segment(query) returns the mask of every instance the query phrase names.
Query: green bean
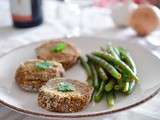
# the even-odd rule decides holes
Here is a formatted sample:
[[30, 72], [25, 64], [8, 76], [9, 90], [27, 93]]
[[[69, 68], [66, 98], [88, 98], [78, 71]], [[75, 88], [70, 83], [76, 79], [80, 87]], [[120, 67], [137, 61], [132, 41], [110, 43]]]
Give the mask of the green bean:
[[121, 85], [122, 91], [123, 92], [127, 92], [129, 89], [129, 80], [130, 82], [129, 78], [130, 79], [128, 75], [123, 71], [122, 72], [122, 79], [119, 83], [120, 87]]
[[117, 81], [117, 82], [119, 86], [121, 90], [123, 86], [123, 81], [122, 80], [118, 80], [120, 81]]
[[131, 68], [129, 69], [133, 69], [132, 70], [136, 75], [137, 69], [136, 71], [136, 66], [132, 58], [128, 52], [124, 49], [122, 48], [118, 48], [118, 50], [120, 54], [121, 59]]
[[100, 102], [102, 100], [104, 93], [104, 89], [106, 82], [107, 81], [102, 80], [100, 87], [98, 91], [94, 97], [94, 101], [96, 102]]
[[94, 100], [94, 96], [96, 95], [97, 91], [94, 87], [91, 98], [91, 101]]
[[114, 47], [113, 49], [119, 58], [120, 58], [120, 54], [117, 48]]
[[89, 63], [92, 73], [93, 77], [93, 84], [96, 89], [100, 88], [99, 87], [99, 84], [97, 72], [95, 66], [91, 63]]
[[[117, 50], [119, 51], [121, 59], [132, 69], [132, 70], [136, 75], [136, 67], [134, 62], [130, 55], [126, 50], [122, 48], [118, 48]], [[132, 93], [134, 89], [136, 84], [135, 80], [131, 81], [129, 83], [128, 91], [126, 91], [127, 96], [128, 95]], [[122, 73], [122, 77], [123, 79], [123, 75]]]
[[80, 57], [80, 62], [83, 67], [85, 70], [87, 74], [87, 75], [89, 79], [92, 75], [90, 67], [87, 62], [88, 61], [84, 61], [86, 60], [81, 56]]
[[105, 72], [102, 67], [98, 67], [98, 71], [97, 69], [98, 73], [98, 74], [101, 80], [107, 80], [108, 78]]
[[121, 91], [125, 92], [129, 91], [129, 82], [124, 82], [123, 85], [123, 90]]
[[129, 83], [129, 90], [125, 93], [128, 95], [132, 93], [136, 85], [136, 84], [135, 80], [131, 81]]
[[106, 99], [108, 107], [112, 107], [115, 103], [114, 96], [113, 92], [110, 92], [106, 94]]
[[[108, 52], [109, 54], [110, 52], [111, 56], [112, 56], [116, 58], [116, 59], [120, 59], [119, 54], [119, 53], [116, 48], [114, 48], [111, 46], [109, 46], [108, 50], [107, 48]], [[121, 74], [122, 71], [120, 67], [119, 69], [119, 66], [114, 65], [114, 66]]]
[[114, 87], [115, 82], [113, 82], [115, 81], [111, 79], [105, 86], [105, 90], [106, 92], [110, 92]]
[[134, 79], [129, 79], [132, 80], [136, 80], [136, 82], [139, 82], [139, 80], [135, 73], [127, 66], [129, 65], [127, 65], [122, 61], [118, 59], [117, 59], [110, 55], [106, 53], [100, 52], [94, 52], [93, 55], [98, 56], [96, 57], [102, 58], [108, 62], [113, 65], [118, 66], [127, 74], [133, 78]]
[[122, 82], [124, 82], [131, 81], [129, 80], [130, 78], [128, 77], [131, 77], [127, 75], [125, 71], [123, 71], [121, 72], [122, 76]]
[[121, 59], [119, 57], [112, 46], [108, 46], [107, 49], [108, 53], [109, 53], [114, 57], [117, 59]]
[[95, 63], [96, 64], [97, 64], [102, 67], [102, 68], [108, 72], [115, 78], [119, 80], [120, 78], [121, 80], [121, 74], [110, 64], [106, 61], [101, 58], [98, 57], [93, 55], [87, 55], [88, 59]]
[[119, 91], [120, 89], [120, 85], [116, 84], [114, 87], [114, 89], [115, 91]]

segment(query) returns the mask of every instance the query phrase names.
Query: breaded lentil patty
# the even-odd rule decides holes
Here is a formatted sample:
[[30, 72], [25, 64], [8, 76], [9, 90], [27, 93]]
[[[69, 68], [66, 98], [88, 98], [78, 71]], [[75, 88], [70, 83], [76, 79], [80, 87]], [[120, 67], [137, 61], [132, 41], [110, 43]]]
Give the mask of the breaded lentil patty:
[[39, 88], [43, 85], [50, 79], [54, 78], [55, 77], [59, 77], [63, 76], [64, 72], [64, 70], [61, 64], [57, 62], [53, 61], [47, 61], [36, 59], [31, 59], [33, 60], [29, 60], [21, 64], [20, 65], [17, 70], [15, 76], [16, 82], [20, 88], [21, 88], [26, 91], [34, 92], [38, 92]]
[[[38, 102], [39, 106], [49, 111], [60, 112], [77, 112], [85, 108], [90, 102], [91, 97], [93, 90], [92, 88], [84, 83], [81, 82], [77, 80], [66, 79], [64, 78], [61, 78], [57, 79], [53, 79], [48, 81], [40, 90], [38, 97]], [[75, 89], [74, 91], [70, 91], [66, 92], [58, 91], [57, 88], [58, 84], [62, 82], [66, 82], [73, 85]]]
[[[62, 63], [63, 67], [66, 69], [68, 69], [72, 67], [77, 61], [80, 55], [78, 49], [72, 44], [68, 42], [59, 40], [60, 41], [50, 41], [43, 43], [43, 44], [36, 48], [37, 58], [45, 60], [54, 60], [58, 62]], [[64, 50], [58, 51], [54, 51], [54, 47], [55, 49], [58, 45], [62, 45], [60, 47]], [[63, 48], [61, 47], [63, 44]]]

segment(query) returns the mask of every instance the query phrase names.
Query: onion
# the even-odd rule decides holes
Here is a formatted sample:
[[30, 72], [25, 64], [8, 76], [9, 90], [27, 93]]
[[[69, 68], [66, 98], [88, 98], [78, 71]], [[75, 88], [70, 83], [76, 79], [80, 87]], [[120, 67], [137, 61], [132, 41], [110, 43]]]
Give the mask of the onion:
[[132, 14], [129, 19], [129, 23], [132, 28], [136, 31], [139, 36], [145, 36], [149, 34], [155, 30], [157, 28], [158, 28], [160, 22], [159, 20], [160, 16], [160, 12], [159, 8], [156, 7], [152, 5], [146, 4], [142, 5], [140, 5], [136, 10], [132, 12]]

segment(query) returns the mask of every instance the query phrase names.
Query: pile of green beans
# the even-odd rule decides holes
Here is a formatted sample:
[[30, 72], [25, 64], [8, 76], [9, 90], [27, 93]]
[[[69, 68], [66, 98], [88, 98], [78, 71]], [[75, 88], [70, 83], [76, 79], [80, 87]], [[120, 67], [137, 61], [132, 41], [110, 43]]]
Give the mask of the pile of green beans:
[[105, 48], [101, 46], [101, 51], [94, 52], [90, 54], [88, 54], [84, 57], [80, 56], [80, 62], [85, 71], [88, 77], [87, 80], [90, 85], [94, 87], [93, 100], [98, 103], [99, 102], [106, 96], [106, 102], [108, 106], [108, 107], [112, 107], [115, 103], [116, 94], [121, 93], [125, 94], [126, 95], [130, 95], [134, 90], [136, 85], [139, 81], [139, 79], [137, 76], [137, 72], [135, 64], [131, 56], [128, 51], [123, 48], [119, 47], [114, 47], [110, 45]]

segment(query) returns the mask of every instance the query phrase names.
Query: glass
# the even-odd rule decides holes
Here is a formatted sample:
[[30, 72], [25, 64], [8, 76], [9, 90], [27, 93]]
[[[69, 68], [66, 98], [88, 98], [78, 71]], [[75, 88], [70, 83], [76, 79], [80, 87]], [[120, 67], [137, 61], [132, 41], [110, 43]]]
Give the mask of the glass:
[[61, 2], [61, 3], [57, 8], [57, 14], [58, 18], [61, 22], [66, 28], [67, 29], [69, 30], [66, 35], [66, 37], [76, 36], [80, 36], [82, 27], [82, 18], [83, 14], [82, 9], [87, 8], [85, 7], [89, 7], [93, 5], [93, 0], [62, 0], [65, 2]]

